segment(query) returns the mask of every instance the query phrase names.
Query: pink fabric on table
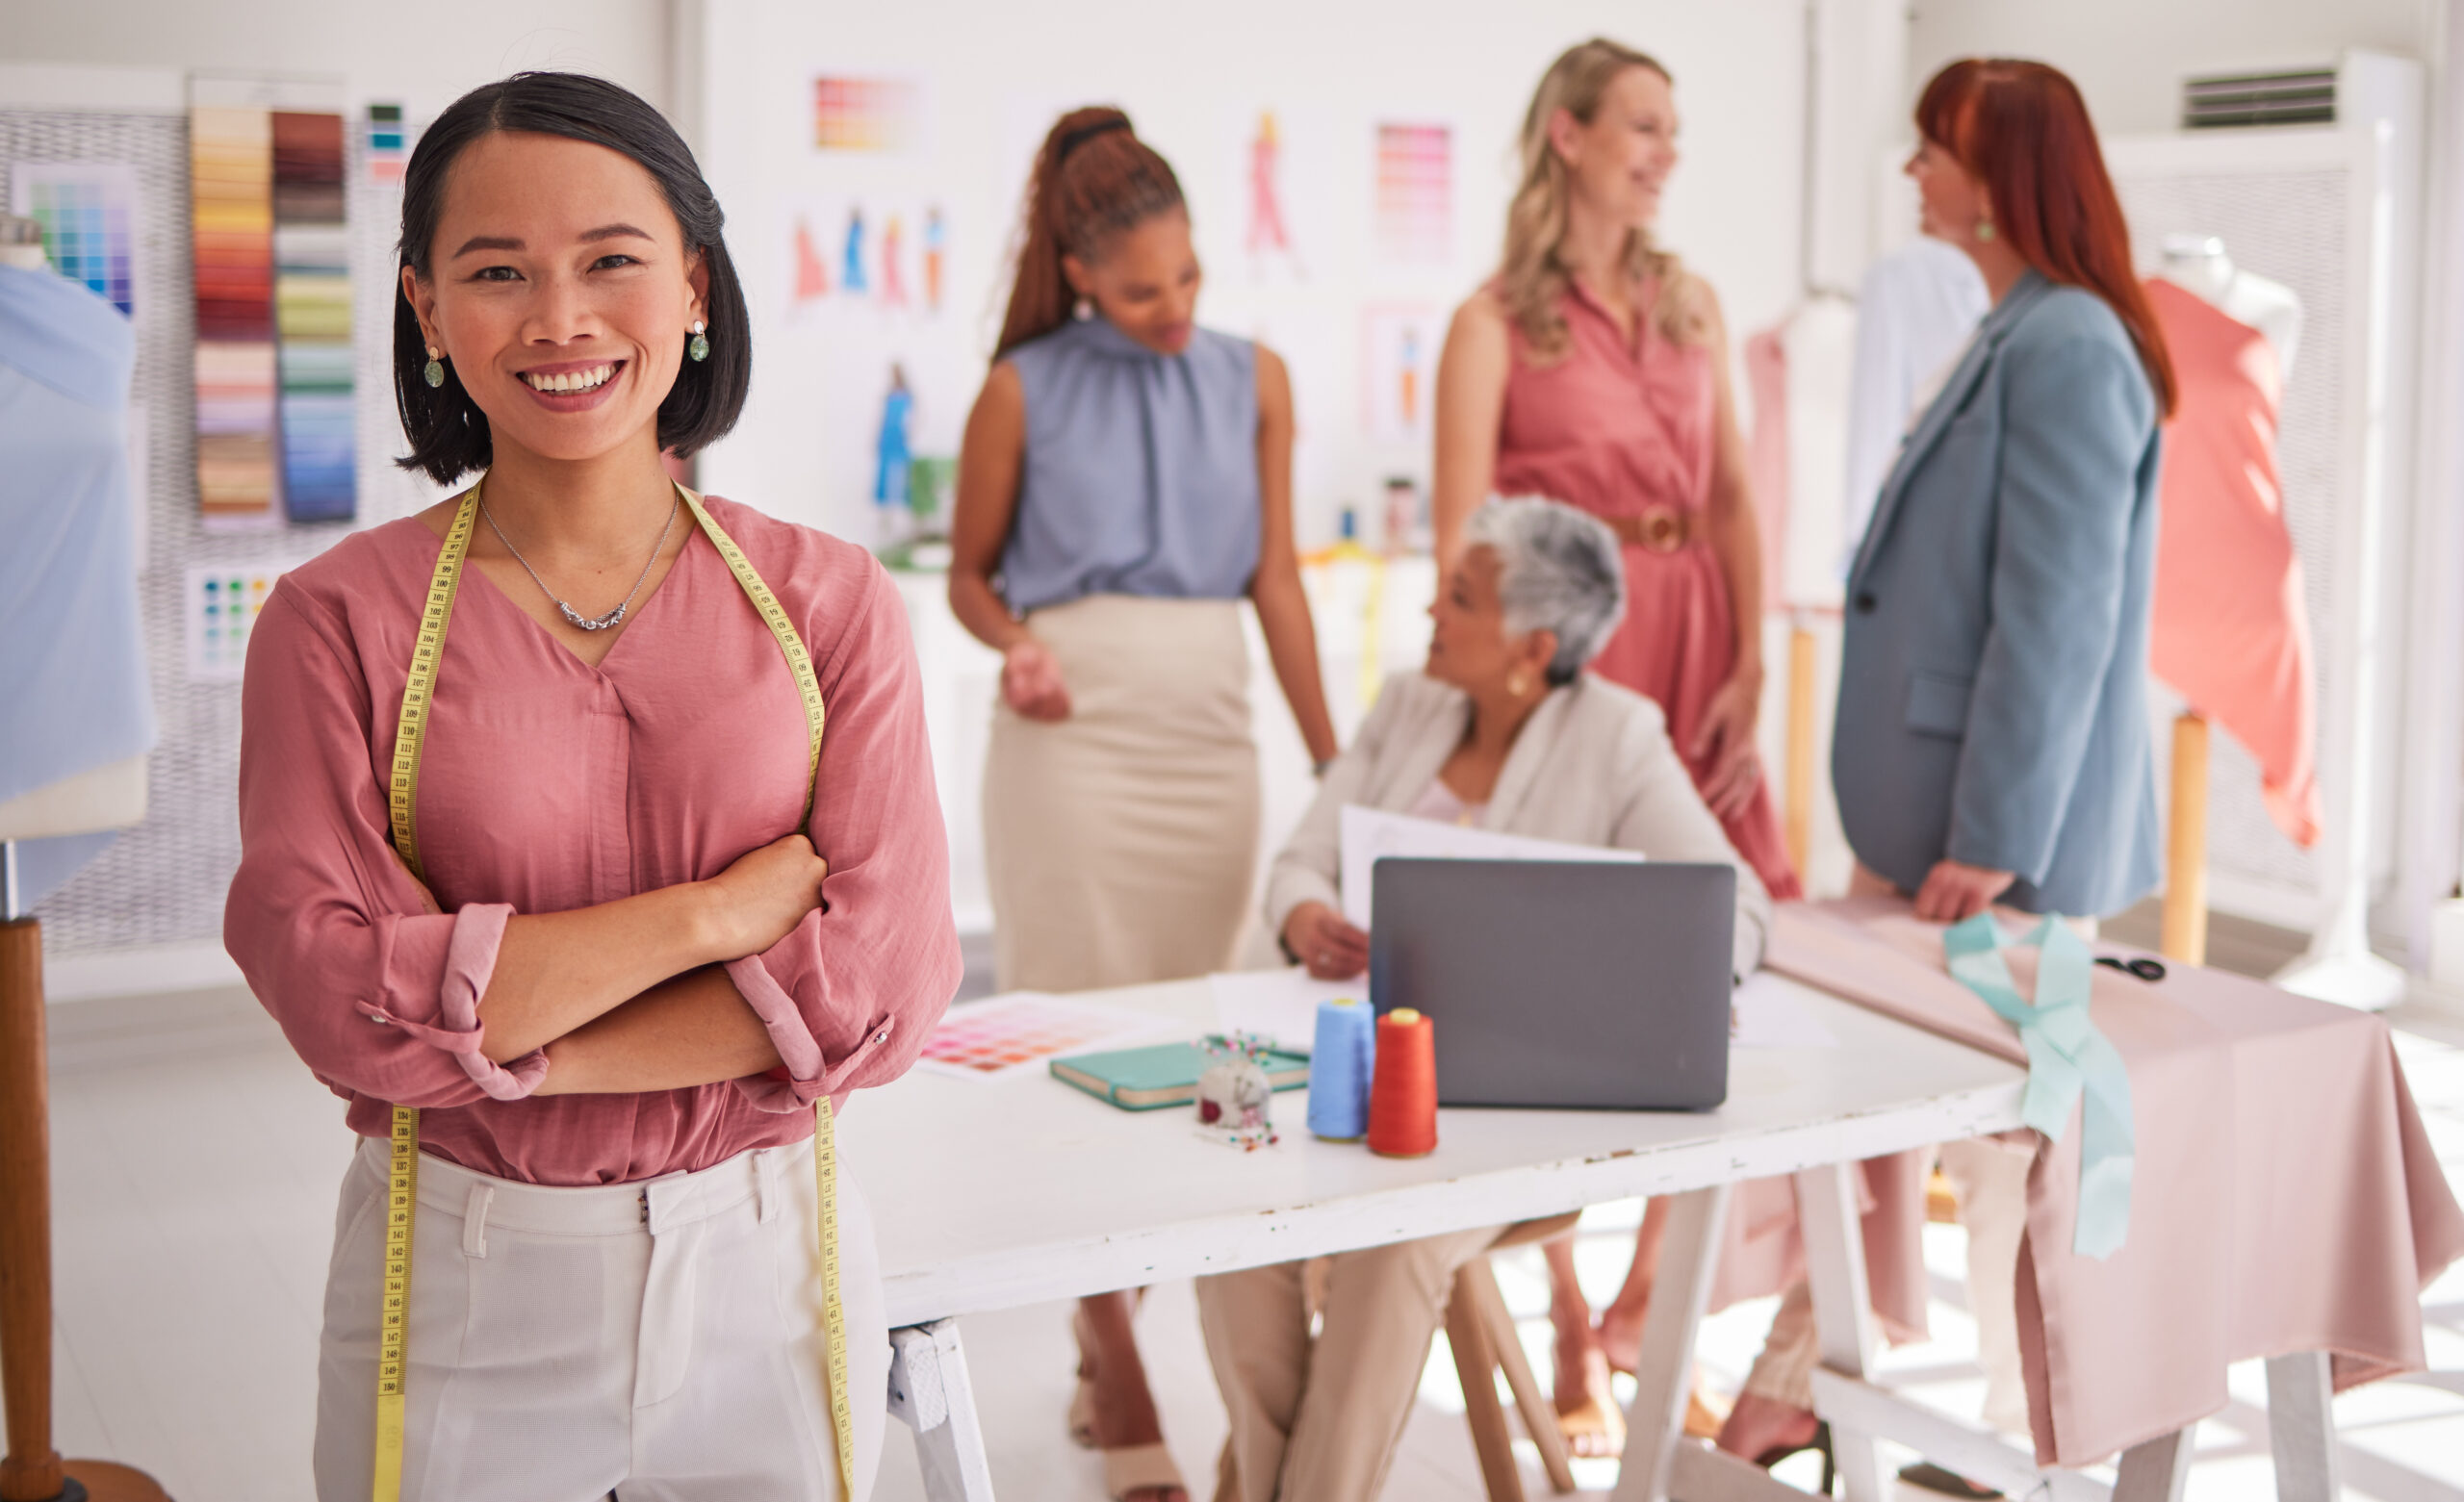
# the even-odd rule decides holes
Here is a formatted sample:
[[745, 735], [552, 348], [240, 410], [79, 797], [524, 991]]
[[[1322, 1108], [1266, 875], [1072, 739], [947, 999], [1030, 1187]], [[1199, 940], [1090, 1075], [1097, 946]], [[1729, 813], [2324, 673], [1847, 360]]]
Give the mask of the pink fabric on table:
[[2282, 378], [2275, 350], [2263, 335], [2173, 283], [2157, 277], [2145, 286], [2180, 387], [2179, 410], [2166, 424], [2150, 656], [2150, 671], [2248, 749], [2261, 765], [2265, 806], [2286, 836], [2306, 848], [2320, 835], [2321, 796], [2315, 768], [2316, 685], [2301, 567], [2286, 523], [2274, 455]]
[[[2226, 1403], [2225, 1366], [2235, 1361], [2312, 1350], [2331, 1351], [2338, 1389], [2425, 1364], [2419, 1295], [2464, 1249], [2464, 1220], [2418, 1118], [2384, 1020], [2214, 970], [2175, 964], [2159, 983], [2096, 967], [2091, 1015], [2129, 1069], [2137, 1155], [2127, 1243], [2104, 1261], [2071, 1253], [2081, 1136], [2075, 1112], [2060, 1145], [2041, 1144], [2030, 1172], [2028, 1231], [2020, 1252], [2017, 1308], [2037, 1458], [2040, 1464], [2080, 1466], [2218, 1412]], [[1904, 1021], [2022, 1063], [2017, 1033], [1943, 969], [1940, 928], [1917, 923], [1899, 900], [1855, 899], [1777, 910], [1770, 967]], [[2033, 995], [2034, 955], [2011, 956], [2021, 994]]]
[[[1729, 581], [1706, 533], [1716, 442], [1716, 390], [1707, 347], [1671, 342], [1653, 320], [1657, 287], [1648, 283], [1637, 297], [1636, 330], [1630, 338], [1591, 295], [1576, 288], [1560, 300], [1570, 342], [1562, 359], [1538, 364], [1518, 324], [1508, 323], [1512, 361], [1502, 413], [1493, 487], [1502, 496], [1541, 496], [1604, 517], [1639, 516], [1660, 507], [1685, 512], [1695, 531], [1686, 545], [1666, 553], [1632, 545], [1622, 547], [1628, 586], [1627, 612], [1590, 669], [1661, 705], [1671, 737], [1699, 786], [1710, 764], [1686, 754], [1714, 696], [1735, 669], [1737, 637]], [[1801, 885], [1785, 852], [1769, 782], [1765, 777], [1740, 811], [1723, 822], [1725, 832], [1775, 900], [1797, 897]]]
[[245, 686], [240, 788], [243, 858], [227, 902], [224, 943], [305, 1062], [345, 1100], [354, 1132], [384, 1137], [393, 1103], [423, 1107], [423, 1149], [471, 1170], [543, 1185], [597, 1184], [703, 1169], [743, 1151], [808, 1136], [812, 1099], [888, 1082], [907, 1070], [956, 988], [961, 967], [948, 902], [948, 859], [906, 616], [894, 586], [865, 550], [714, 497], [707, 504], [779, 598], [810, 652], [829, 715], [808, 835], [830, 866], [822, 906], [771, 950], [726, 967], [775, 1040], [789, 1075], [644, 1094], [532, 1097], [544, 1056], [500, 1069], [480, 1056], [483, 998], [508, 915], [566, 910], [717, 875], [740, 855], [797, 828], [808, 785], [808, 722], [783, 652], [710, 542], [698, 531], [597, 669], [586, 666], [474, 568], [464, 571], [432, 700], [415, 812], [432, 904], [391, 848], [385, 787], [414, 637], [441, 540], [414, 518], [355, 534], [278, 582], [252, 634]]

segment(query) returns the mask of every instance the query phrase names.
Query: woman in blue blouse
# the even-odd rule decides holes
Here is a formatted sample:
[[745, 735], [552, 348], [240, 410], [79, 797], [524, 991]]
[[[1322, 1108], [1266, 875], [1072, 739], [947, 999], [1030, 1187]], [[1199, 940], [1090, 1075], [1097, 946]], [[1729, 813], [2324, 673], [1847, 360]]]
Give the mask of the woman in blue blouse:
[[[1273, 667], [1315, 763], [1336, 754], [1293, 536], [1290, 496], [1293, 399], [1282, 361], [1262, 346], [1196, 326], [1192, 316], [1201, 275], [1175, 174], [1116, 110], [1091, 107], [1065, 115], [1045, 140], [1030, 190], [1016, 274], [994, 363], [964, 433], [953, 522], [952, 610], [971, 633], [1005, 655], [985, 781], [985, 819], [1001, 987], [1068, 991], [1186, 978], [1227, 968], [1250, 900], [1259, 838], [1259, 771], [1249, 725], [1247, 653], [1238, 601], [1253, 600]], [[1129, 1325], [1135, 1301], [1125, 1291], [1082, 1302], [1081, 1381], [1071, 1432], [1105, 1452], [1107, 1490], [1137, 1502], [1186, 1502], [1166, 1451]]]

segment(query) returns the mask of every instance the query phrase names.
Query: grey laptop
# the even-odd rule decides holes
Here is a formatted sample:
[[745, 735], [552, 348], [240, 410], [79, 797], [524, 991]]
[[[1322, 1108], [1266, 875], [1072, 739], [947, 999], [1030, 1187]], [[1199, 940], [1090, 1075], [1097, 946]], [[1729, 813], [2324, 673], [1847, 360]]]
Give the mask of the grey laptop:
[[1439, 1104], [1444, 1106], [1565, 1108], [1707, 1109], [1726, 1100], [1736, 872], [1728, 865], [1389, 858], [1373, 865], [1371, 994], [1377, 1013], [1412, 1006], [1433, 1018]]

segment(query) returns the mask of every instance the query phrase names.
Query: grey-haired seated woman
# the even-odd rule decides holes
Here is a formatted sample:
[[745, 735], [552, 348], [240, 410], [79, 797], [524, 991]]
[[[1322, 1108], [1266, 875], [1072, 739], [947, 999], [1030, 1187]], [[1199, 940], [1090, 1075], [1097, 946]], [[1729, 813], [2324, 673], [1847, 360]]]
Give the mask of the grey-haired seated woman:
[[[1625, 577], [1618, 540], [1600, 521], [1551, 500], [1491, 500], [1475, 513], [1431, 610], [1433, 630], [1425, 673], [1390, 679], [1353, 745], [1329, 768], [1316, 801], [1271, 868], [1265, 915], [1293, 955], [1322, 979], [1351, 979], [1368, 966], [1368, 936], [1341, 918], [1339, 812], [1348, 802], [1567, 843], [1640, 851], [1654, 859], [1728, 862], [1738, 871], [1733, 968], [1740, 978], [1759, 964], [1771, 906], [1763, 888], [1702, 801], [1652, 701], [1582, 670], [1623, 615]], [[1378, 1495], [1457, 1267], [1488, 1249], [1505, 1227], [1492, 1227], [1333, 1256], [1315, 1341], [1299, 1262], [1204, 1279], [1196, 1286], [1206, 1343], [1231, 1419], [1220, 1497], [1245, 1502], [1311, 1502]]]

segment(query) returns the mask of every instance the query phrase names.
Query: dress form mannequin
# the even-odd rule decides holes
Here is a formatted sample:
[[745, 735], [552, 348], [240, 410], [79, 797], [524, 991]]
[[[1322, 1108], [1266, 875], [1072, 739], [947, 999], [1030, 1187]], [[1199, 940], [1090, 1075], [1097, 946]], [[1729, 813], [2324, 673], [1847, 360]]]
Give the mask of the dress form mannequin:
[[2303, 319], [2302, 306], [2291, 290], [2243, 269], [2231, 260], [2220, 238], [2173, 234], [2163, 241], [2161, 276], [2194, 293], [2235, 319], [2260, 332], [2275, 351], [2281, 376], [2289, 380], [2298, 346]]
[[[19, 880], [18, 842], [123, 827], [142, 820], [146, 800], [145, 760], [141, 754], [49, 782], [0, 803], [0, 1262], [12, 1275], [0, 1282], [0, 1387], [5, 1387], [8, 1451], [0, 1465], [0, 1502], [166, 1502], [165, 1493], [150, 1478], [129, 1467], [94, 1461], [64, 1461], [51, 1446], [52, 1308], [47, 1096], [40, 932]], [[47, 259], [33, 222], [0, 215], [0, 266], [13, 272], [47, 272]]]
[[[2368, 871], [2366, 785], [2356, 774], [2366, 763], [2365, 726], [2343, 726], [2345, 773], [2340, 778], [2325, 768], [2335, 762], [2337, 731], [2331, 720], [2321, 749], [2328, 807], [2321, 824], [2321, 915], [2305, 955], [2274, 978], [2298, 995], [2374, 1008], [2401, 999], [2406, 989], [2401, 971], [2371, 953], [2367, 934]], [[2299, 346], [2303, 309], [2292, 291], [2235, 266], [2220, 241], [2208, 236], [2170, 236], [2163, 242], [2161, 277], [2260, 334], [2274, 351], [2280, 374], [2289, 374]], [[2198, 948], [2203, 952], [2206, 723], [2189, 714], [2177, 722], [2174, 759], [2173, 871], [2196, 870], [2194, 883], [2169, 882], [2166, 902], [2167, 951], [2194, 921], [2187, 910], [2195, 897]]]
[[[2210, 725], [2204, 715], [2189, 709], [2176, 718], [2173, 732], [2168, 858], [2160, 949], [2169, 957], [2192, 963], [2204, 963], [2208, 920], [2206, 864]], [[2288, 289], [2241, 269], [2230, 258], [2220, 238], [2177, 234], [2163, 239], [2161, 276], [2244, 325], [2258, 331], [2275, 352], [2279, 380], [2289, 378], [2304, 318], [2298, 298]]]

